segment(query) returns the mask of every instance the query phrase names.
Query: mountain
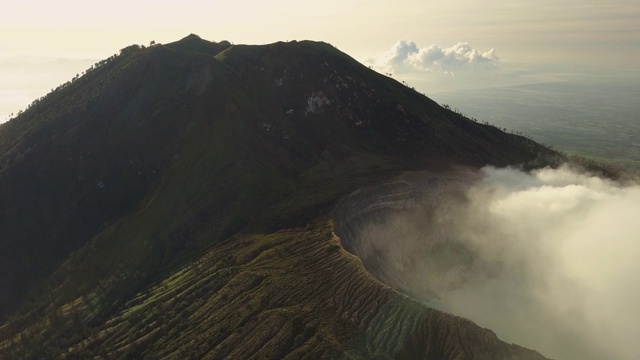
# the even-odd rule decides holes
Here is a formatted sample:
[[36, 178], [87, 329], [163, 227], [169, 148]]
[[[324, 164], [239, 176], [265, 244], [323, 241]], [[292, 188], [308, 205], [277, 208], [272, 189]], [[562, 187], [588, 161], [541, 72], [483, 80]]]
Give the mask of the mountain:
[[344, 249], [336, 233], [333, 210], [340, 199], [359, 189], [413, 170], [439, 170], [458, 166], [513, 165], [532, 168], [555, 163], [562, 156], [530, 140], [466, 118], [439, 105], [405, 85], [365, 67], [327, 43], [307, 41], [254, 46], [210, 42], [193, 35], [167, 45], [129, 46], [38, 100], [16, 118], [0, 126], [0, 358], [26, 358], [304, 358], [543, 359], [537, 352], [501, 342], [491, 330], [481, 328], [467, 320], [434, 310], [374, 279], [359, 259]]

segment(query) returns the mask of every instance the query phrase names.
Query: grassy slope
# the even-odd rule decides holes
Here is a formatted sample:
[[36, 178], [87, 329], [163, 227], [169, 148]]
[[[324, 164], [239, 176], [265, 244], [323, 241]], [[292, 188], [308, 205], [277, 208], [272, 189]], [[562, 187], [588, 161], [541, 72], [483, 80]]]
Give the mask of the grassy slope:
[[[126, 85], [130, 93], [101, 96], [82, 105], [74, 131], [95, 136], [95, 141], [67, 148], [68, 153], [107, 154], [105, 159], [94, 155], [91, 163], [107, 162], [105, 173], [121, 174], [133, 153], [140, 157], [150, 175], [126, 204], [105, 215], [98, 216], [94, 226], [78, 234], [78, 245], [65, 247], [67, 252], [74, 251], [23, 308], [23, 314], [0, 328], [3, 352], [35, 356], [68, 352], [82, 357], [102, 353], [177, 356], [185, 352], [228, 354], [249, 357], [251, 350], [274, 356], [304, 353], [334, 355], [447, 358], [472, 354], [506, 354], [521, 351], [497, 341], [494, 335], [460, 319], [430, 311], [382, 286], [362, 270], [360, 264], [337, 246], [327, 215], [339, 197], [373, 181], [407, 170], [432, 167], [435, 159], [476, 165], [532, 162], [542, 149], [530, 141], [472, 122], [439, 107], [421, 95], [350, 60], [326, 43], [280, 43], [262, 47], [232, 46], [214, 56], [202, 51], [212, 48], [191, 38], [185, 47], [199, 49], [195, 54], [171, 45], [130, 52], [97, 71], [117, 71], [109, 78], [116, 90]], [[2, 149], [9, 179], [23, 142], [40, 144], [48, 117], [53, 132], [70, 127], [58, 113], [28, 117], [39, 124], [16, 120], [1, 129], [0, 135], [13, 141]], [[113, 194], [127, 193], [131, 179], [109, 180]], [[309, 112], [309, 99], [314, 96], [330, 100]], [[89, 74], [73, 85], [89, 90], [93, 75]], [[120, 109], [105, 119], [97, 114], [111, 106]], [[47, 114], [55, 110], [42, 106], [33, 109]], [[112, 157], [113, 149], [121, 149], [122, 156]], [[79, 138], [77, 133], [68, 135], [69, 143]]]
[[44, 320], [55, 324], [55, 329], [42, 325], [46, 332], [36, 336], [37, 326], [17, 341], [23, 346], [15, 347], [12, 356], [46, 356], [55, 353], [66, 353], [83, 358], [95, 356], [138, 358], [249, 358], [258, 354], [260, 358], [406, 358], [449, 359], [464, 358], [497, 359], [518, 356], [522, 358], [542, 358], [536, 353], [500, 342], [492, 332], [480, 328], [466, 320], [428, 309], [380, 284], [365, 271], [359, 260], [342, 249], [337, 238], [332, 233], [332, 225], [325, 218], [311, 223], [304, 228], [287, 229], [267, 234], [239, 234], [139, 294], [122, 306], [122, 310], [105, 319], [93, 321], [99, 300], [90, 295], [78, 299]]

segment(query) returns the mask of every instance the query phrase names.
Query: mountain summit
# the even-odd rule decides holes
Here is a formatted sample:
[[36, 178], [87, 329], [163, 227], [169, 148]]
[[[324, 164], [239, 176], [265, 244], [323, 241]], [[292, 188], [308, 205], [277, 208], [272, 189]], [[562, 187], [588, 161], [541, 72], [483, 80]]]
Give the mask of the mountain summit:
[[359, 260], [343, 249], [334, 231], [332, 211], [340, 199], [358, 189], [412, 170], [435, 170], [451, 166], [518, 165], [533, 167], [549, 164], [558, 155], [532, 141], [471, 120], [442, 107], [416, 91], [366, 67], [327, 43], [306, 41], [257, 46], [210, 42], [192, 34], [174, 43], [146, 47], [131, 45], [31, 105], [24, 113], [0, 127], [0, 301], [0, 357], [39, 358], [65, 357], [134, 358], [325, 358], [540, 359], [539, 353], [501, 342], [494, 333], [467, 320], [432, 310], [376, 281]]

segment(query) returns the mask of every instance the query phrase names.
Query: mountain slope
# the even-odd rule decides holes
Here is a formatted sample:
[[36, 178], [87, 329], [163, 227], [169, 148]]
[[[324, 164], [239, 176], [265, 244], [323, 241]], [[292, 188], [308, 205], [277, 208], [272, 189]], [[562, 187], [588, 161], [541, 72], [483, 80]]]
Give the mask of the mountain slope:
[[501, 343], [494, 334], [467, 321], [427, 309], [372, 279], [353, 257], [341, 249], [331, 231], [330, 211], [340, 198], [361, 187], [408, 170], [431, 169], [451, 164], [470, 166], [520, 164], [535, 166], [550, 162], [557, 155], [531, 141], [463, 118], [391, 79], [367, 69], [326, 43], [297, 42], [255, 46], [210, 43], [192, 35], [178, 42], [146, 48], [131, 46], [34, 104], [19, 117], [0, 127], [0, 226], [1, 256], [2, 316], [13, 316], [0, 329], [1, 351], [30, 358], [65, 353], [83, 357], [93, 354], [165, 356], [219, 356], [249, 357], [258, 353], [275, 358], [300, 354], [361, 357], [486, 358], [538, 357], [537, 353]]

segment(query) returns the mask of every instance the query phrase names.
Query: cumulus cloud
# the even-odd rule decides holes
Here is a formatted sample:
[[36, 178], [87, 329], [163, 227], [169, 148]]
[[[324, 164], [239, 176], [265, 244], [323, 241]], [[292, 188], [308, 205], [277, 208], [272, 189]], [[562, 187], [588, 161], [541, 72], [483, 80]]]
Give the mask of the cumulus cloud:
[[381, 65], [393, 67], [398, 66], [404, 64], [408, 60], [409, 56], [420, 51], [415, 42], [402, 40], [395, 44], [386, 52], [380, 55], [379, 58]]
[[[484, 327], [491, 328], [504, 340], [532, 348], [549, 357], [564, 359], [635, 359], [640, 350], [637, 340], [640, 330], [640, 223], [636, 220], [640, 211], [640, 186], [621, 184], [575, 171], [568, 167], [541, 170], [527, 173], [512, 169], [499, 169], [488, 167], [482, 170], [481, 177], [457, 187], [464, 190], [439, 190], [439, 194], [426, 196], [422, 201], [431, 205], [391, 212], [382, 222], [379, 218], [362, 234], [370, 238], [380, 235], [385, 241], [368, 241], [378, 247], [375, 251], [401, 279], [388, 276], [385, 280], [419, 298], [429, 292], [434, 298], [421, 297], [429, 306], [469, 318]], [[430, 189], [439, 188], [431, 181]], [[452, 184], [454, 180], [446, 179], [445, 184]], [[433, 208], [434, 195], [438, 206]]]
[[456, 71], [468, 69], [483, 70], [494, 69], [499, 63], [499, 58], [496, 51], [493, 49], [483, 52], [473, 48], [466, 42], [461, 42], [445, 49], [435, 44], [422, 48], [412, 41], [400, 40], [387, 51], [381, 54], [377, 58], [369, 60], [373, 65], [382, 70], [391, 72], [398, 71], [409, 71], [413, 70], [430, 71], [452, 73]]

